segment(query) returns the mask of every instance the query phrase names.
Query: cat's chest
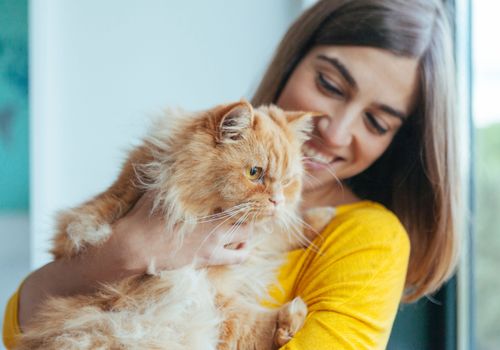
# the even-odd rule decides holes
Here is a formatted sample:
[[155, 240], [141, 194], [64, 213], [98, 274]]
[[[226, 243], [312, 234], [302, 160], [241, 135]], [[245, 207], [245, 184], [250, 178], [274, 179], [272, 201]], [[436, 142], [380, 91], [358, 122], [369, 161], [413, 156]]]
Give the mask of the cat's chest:
[[285, 260], [285, 253], [273, 248], [270, 240], [263, 239], [252, 249], [250, 255], [246, 261], [240, 264], [209, 268], [209, 279], [217, 291], [225, 295], [241, 295], [252, 300], [257, 300], [263, 298], [267, 293], [270, 285], [276, 283], [278, 270]]

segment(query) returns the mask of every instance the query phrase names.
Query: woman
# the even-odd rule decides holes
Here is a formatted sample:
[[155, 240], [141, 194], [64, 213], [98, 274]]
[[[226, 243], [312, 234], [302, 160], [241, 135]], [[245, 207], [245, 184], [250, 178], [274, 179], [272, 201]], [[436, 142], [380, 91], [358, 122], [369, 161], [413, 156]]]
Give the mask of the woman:
[[[289, 29], [253, 99], [253, 104], [274, 103], [285, 109], [321, 111], [325, 116], [315, 119], [313, 137], [305, 146], [307, 174], [302, 208], [327, 205], [337, 206], [337, 213], [318, 241], [322, 254], [306, 250], [292, 251], [280, 273], [281, 288], [273, 288], [270, 293], [279, 304], [299, 294], [308, 304], [309, 314], [303, 329], [286, 345], [285, 349], [385, 349], [399, 301], [412, 301], [437, 289], [452, 273], [456, 258], [455, 215], [456, 209], [456, 159], [453, 117], [453, 62], [449, 24], [440, 0], [323, 0], [304, 13]], [[235, 263], [245, 258], [246, 251], [225, 249], [225, 244], [245, 240], [245, 232], [241, 232], [228, 243], [222, 232], [200, 247], [207, 229], [202, 227], [172, 256], [173, 248], [161, 243], [161, 219], [149, 216], [149, 200], [145, 195], [130, 213], [115, 224], [115, 235], [102, 247], [89, 251], [73, 261], [50, 263], [30, 275], [10, 301], [5, 318], [4, 341], [10, 346], [16, 333], [27, 324], [39, 305], [48, 295], [70, 295], [93, 291], [99, 283], [145, 272], [151, 257], [155, 257], [157, 266], [168, 269], [178, 268], [195, 260], [200, 266]]]

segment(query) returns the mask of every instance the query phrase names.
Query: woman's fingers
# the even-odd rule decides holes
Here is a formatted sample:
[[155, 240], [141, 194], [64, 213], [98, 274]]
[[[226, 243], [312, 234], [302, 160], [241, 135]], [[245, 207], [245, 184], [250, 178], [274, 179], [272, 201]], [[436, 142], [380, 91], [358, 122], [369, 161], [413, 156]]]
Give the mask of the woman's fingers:
[[251, 237], [253, 233], [253, 225], [243, 225], [238, 227], [232, 226], [226, 226], [218, 230], [218, 231], [214, 240], [217, 245], [225, 246], [238, 243], [247, 241]]
[[204, 266], [232, 264], [240, 263], [247, 258], [248, 253], [245, 249], [248, 240], [252, 233], [252, 225], [231, 225], [223, 220], [218, 220], [214, 222], [198, 224], [194, 231], [186, 234], [180, 246], [175, 238], [178, 233], [176, 229], [172, 232], [165, 232], [165, 225], [163, 217], [157, 213], [152, 213], [154, 193], [145, 193], [137, 202], [132, 209], [114, 228], [125, 232], [114, 237], [126, 237], [126, 245], [136, 258], [137, 262], [134, 264], [139, 266], [148, 265], [151, 260], [155, 261], [157, 269], [175, 269], [191, 263], [199, 267]]
[[[226, 225], [218, 227], [212, 223], [212, 227], [202, 227], [197, 233], [202, 235], [196, 240], [200, 240], [203, 236], [203, 242], [199, 242], [200, 245], [195, 258], [195, 265], [199, 267], [218, 265], [238, 264], [246, 260], [249, 253], [246, 247], [246, 242], [252, 234], [252, 228], [250, 225], [238, 226], [239, 227]], [[210, 233], [209, 237], [205, 236]]]
[[246, 249], [231, 249], [219, 246], [215, 248], [204, 265], [207, 266], [219, 265], [223, 265], [238, 264], [243, 262], [247, 259], [249, 255], [249, 251]]
[[135, 221], [139, 222], [143, 222], [147, 224], [155, 223], [155, 221], [160, 221], [160, 216], [152, 214], [152, 210], [154, 194], [149, 192], [142, 195], [137, 201], [129, 212], [125, 214], [125, 217], [131, 218]]

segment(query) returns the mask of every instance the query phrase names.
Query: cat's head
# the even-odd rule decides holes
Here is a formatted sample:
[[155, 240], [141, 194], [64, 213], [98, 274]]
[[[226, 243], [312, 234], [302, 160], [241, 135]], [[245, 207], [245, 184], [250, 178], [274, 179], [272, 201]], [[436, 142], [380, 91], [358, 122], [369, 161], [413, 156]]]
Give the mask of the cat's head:
[[171, 135], [169, 160], [163, 163], [168, 165], [168, 174], [163, 177], [168, 182], [163, 185], [166, 197], [175, 193], [175, 206], [190, 217], [204, 217], [215, 214], [219, 217], [230, 218], [228, 222], [257, 220], [261, 220], [272, 217], [276, 219], [286, 220], [296, 209], [301, 196], [303, 171], [301, 147], [311, 130], [310, 113], [284, 111], [275, 106], [263, 106], [255, 109], [247, 102], [242, 101], [220, 106], [198, 113], [194, 117], [186, 119]]

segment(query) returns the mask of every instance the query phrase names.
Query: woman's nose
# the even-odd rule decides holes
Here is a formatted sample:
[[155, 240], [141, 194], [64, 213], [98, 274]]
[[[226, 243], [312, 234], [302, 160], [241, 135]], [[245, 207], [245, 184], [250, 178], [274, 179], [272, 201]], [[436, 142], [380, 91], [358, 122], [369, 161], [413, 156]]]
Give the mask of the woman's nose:
[[318, 122], [318, 128], [323, 138], [330, 146], [337, 147], [344, 147], [349, 145], [352, 141], [355, 124], [355, 118], [351, 118], [348, 116], [335, 117], [329, 116], [323, 116]]

